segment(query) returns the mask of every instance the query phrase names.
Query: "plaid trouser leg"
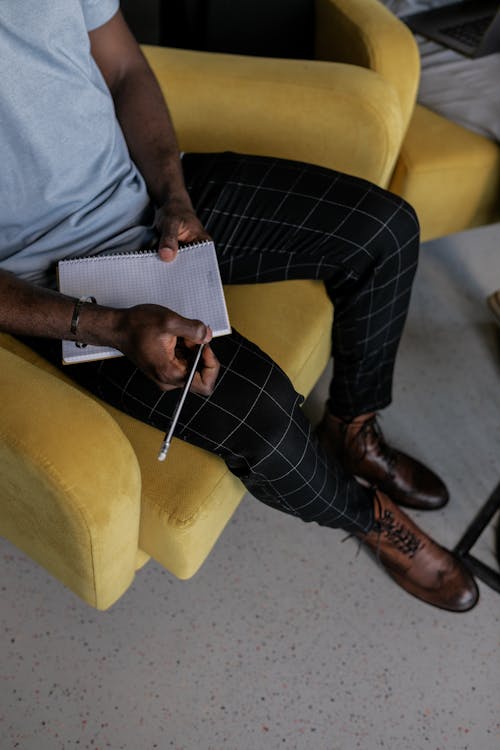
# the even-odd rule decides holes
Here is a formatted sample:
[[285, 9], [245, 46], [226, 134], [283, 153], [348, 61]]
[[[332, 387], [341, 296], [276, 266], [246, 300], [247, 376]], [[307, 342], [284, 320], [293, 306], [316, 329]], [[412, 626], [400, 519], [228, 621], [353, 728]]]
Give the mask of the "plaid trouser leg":
[[216, 243], [224, 283], [247, 283], [306, 278], [324, 280], [327, 291], [335, 306], [332, 344], [334, 375], [330, 390], [330, 408], [340, 416], [353, 416], [382, 408], [390, 403], [395, 358], [407, 313], [419, 246], [419, 229], [414, 210], [400, 198], [363, 180], [306, 164], [262, 157], [249, 157], [227, 153], [210, 155], [186, 154], [183, 161], [187, 186], [199, 215]]
[[[303, 398], [296, 393], [284, 372], [263, 351], [236, 333], [212, 341], [213, 348], [221, 364], [221, 370], [213, 392], [209, 398], [190, 393], [185, 402], [175, 435], [220, 456], [254, 496], [270, 506], [310, 522], [351, 531], [370, 529], [373, 521], [373, 499], [371, 493], [345, 474], [341, 468], [327, 460], [301, 408]], [[167, 431], [179, 397], [179, 390], [163, 392], [125, 357], [65, 367], [64, 372], [105, 401], [140, 420]], [[43, 339], [24, 339], [27, 343], [60, 367], [61, 357], [60, 343]]]

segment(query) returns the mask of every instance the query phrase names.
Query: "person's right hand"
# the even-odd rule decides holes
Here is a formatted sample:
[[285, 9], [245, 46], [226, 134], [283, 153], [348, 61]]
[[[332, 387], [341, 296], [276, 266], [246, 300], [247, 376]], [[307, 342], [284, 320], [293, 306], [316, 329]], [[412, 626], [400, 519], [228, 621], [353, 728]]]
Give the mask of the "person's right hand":
[[[143, 304], [121, 311], [118, 335], [118, 348], [163, 390], [167, 391], [184, 386], [190, 367], [191, 356], [198, 345], [208, 344], [212, 337], [212, 330], [201, 321], [184, 318], [166, 307], [150, 304]], [[202, 395], [211, 395], [219, 372], [219, 363], [210, 346], [206, 345], [203, 350], [199, 369], [195, 375], [191, 390]]]

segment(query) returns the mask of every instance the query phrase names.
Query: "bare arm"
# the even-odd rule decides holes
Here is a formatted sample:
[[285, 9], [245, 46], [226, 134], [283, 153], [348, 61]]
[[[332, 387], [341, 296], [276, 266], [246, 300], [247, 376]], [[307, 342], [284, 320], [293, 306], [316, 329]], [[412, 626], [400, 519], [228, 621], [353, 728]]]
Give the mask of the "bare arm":
[[[77, 338], [69, 332], [74, 307], [76, 300], [54, 291], [30, 284], [5, 271], [0, 270], [0, 330], [13, 334], [72, 340]], [[98, 306], [93, 310], [94, 315], [98, 313], [100, 325], [94, 330], [87, 320], [87, 305], [79, 327], [79, 339], [102, 346], [106, 341], [111, 345], [118, 322], [116, 311]]]
[[158, 84], [146, 60], [123, 18], [120, 11], [110, 21], [90, 33], [92, 54], [103, 75], [113, 97], [117, 116], [125, 136], [132, 157], [144, 177], [153, 200], [163, 213], [159, 253], [164, 260], [171, 260], [175, 255], [179, 241], [188, 242], [208, 237], [196, 215], [185, 187], [176, 138], [169, 112]]
[[[178, 348], [178, 338], [182, 339], [187, 348], [210, 341], [212, 337], [212, 331], [201, 322], [184, 318], [167, 308], [156, 305], [141, 305], [126, 309], [117, 309], [91, 304], [84, 305], [81, 310], [77, 337], [70, 332], [71, 321], [76, 300], [56, 292], [32, 285], [0, 269], [0, 330], [12, 334], [74, 340], [97, 345], [111, 346], [123, 352], [163, 390], [169, 390], [183, 385], [187, 372], [188, 363], [184, 352]], [[203, 364], [201, 372], [197, 372], [191, 389], [206, 396], [212, 391], [218, 372], [218, 363], [210, 347], [205, 347], [203, 353]]]

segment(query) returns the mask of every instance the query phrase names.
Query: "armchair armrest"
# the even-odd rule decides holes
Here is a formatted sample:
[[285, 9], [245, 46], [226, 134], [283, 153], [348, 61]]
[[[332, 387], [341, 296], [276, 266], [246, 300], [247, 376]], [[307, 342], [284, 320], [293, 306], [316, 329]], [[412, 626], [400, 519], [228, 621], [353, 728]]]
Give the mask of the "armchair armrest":
[[106, 609], [128, 588], [136, 570], [140, 509], [140, 477], [138, 465], [130, 444], [110, 415], [95, 401], [71, 386], [0, 346], [0, 386], [2, 397], [0, 420], [0, 533], [38, 562], [88, 603], [100, 609]]
[[393, 169], [403, 135], [400, 105], [395, 91], [378, 74], [360, 67], [316, 61], [271, 59], [153, 47], [145, 47], [144, 51], [167, 99], [182, 151], [221, 151], [230, 150], [306, 161], [348, 172], [385, 186]]
[[315, 49], [317, 59], [330, 60], [358, 65], [377, 72], [396, 89], [401, 104], [404, 132], [407, 127], [415, 105], [420, 73], [420, 61], [418, 47], [410, 30], [393, 14], [377, 0], [316, 0], [316, 30]]

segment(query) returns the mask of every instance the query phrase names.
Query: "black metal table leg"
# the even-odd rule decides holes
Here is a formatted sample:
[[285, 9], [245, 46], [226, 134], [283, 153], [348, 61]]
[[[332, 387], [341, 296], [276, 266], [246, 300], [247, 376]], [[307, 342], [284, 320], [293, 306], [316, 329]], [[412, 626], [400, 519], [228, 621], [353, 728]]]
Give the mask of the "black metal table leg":
[[493, 589], [500, 593], [500, 572], [495, 570], [482, 562], [470, 553], [470, 550], [493, 517], [496, 512], [500, 509], [500, 482], [494, 490], [486, 502], [474, 518], [453, 551], [461, 558], [473, 574]]

